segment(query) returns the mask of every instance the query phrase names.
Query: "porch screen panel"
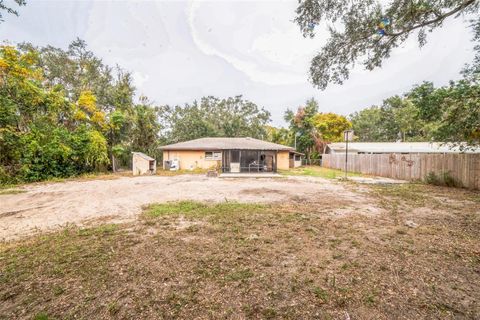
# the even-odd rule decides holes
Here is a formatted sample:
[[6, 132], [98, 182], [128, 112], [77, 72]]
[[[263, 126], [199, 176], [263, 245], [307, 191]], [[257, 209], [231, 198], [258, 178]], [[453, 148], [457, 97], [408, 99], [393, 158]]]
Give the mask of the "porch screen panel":
[[258, 151], [250, 150], [241, 150], [240, 161], [241, 171], [243, 172], [247, 172], [258, 171], [259, 155]]
[[225, 172], [230, 172], [230, 152], [229, 150], [225, 150], [223, 153], [222, 166], [222, 171]]
[[231, 158], [231, 162], [235, 163], [239, 163], [240, 161], [240, 150], [230, 150]]

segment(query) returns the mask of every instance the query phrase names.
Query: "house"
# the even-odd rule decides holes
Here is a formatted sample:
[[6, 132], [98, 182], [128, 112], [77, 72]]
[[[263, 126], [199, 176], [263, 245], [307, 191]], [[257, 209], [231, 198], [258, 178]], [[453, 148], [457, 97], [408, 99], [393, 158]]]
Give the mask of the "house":
[[143, 153], [139, 152], [132, 152], [132, 169], [133, 175], [154, 174], [156, 173], [156, 160], [153, 158]]
[[291, 168], [300, 166], [302, 154], [296, 151], [291, 147], [247, 137], [241, 138], [237, 138], [216, 137], [214, 138], [202, 138], [173, 144], [160, 147], [163, 151], [164, 169], [173, 161], [178, 162], [179, 169], [193, 170], [198, 168], [205, 169], [217, 169], [225, 173], [241, 173], [275, 172], [279, 169], [284, 170]]
[[[430, 142], [348, 142], [348, 154], [387, 154], [391, 153], [402, 154], [426, 153], [424, 154], [452, 153], [458, 153], [462, 152], [467, 153], [480, 153], [480, 148], [473, 150], [468, 150], [462, 151], [460, 147], [450, 144]], [[331, 143], [327, 145], [325, 152], [327, 154], [339, 154], [337, 153], [345, 154], [346, 144], [344, 141], [339, 143]]]

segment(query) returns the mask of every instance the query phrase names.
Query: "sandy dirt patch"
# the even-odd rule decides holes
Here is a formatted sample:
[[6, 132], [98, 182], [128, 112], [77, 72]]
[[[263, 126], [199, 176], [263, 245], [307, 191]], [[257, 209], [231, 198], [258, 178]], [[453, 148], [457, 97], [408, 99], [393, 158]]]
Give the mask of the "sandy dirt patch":
[[340, 215], [348, 211], [344, 209], [354, 206], [356, 212], [375, 213], [367, 201], [341, 183], [320, 178], [302, 177], [268, 178], [264, 179], [248, 178], [229, 179], [225, 178], [209, 178], [198, 175], [166, 176], [125, 177], [109, 180], [74, 181], [26, 186], [22, 188], [24, 193], [0, 195], [0, 240], [9, 240], [32, 234], [38, 231], [51, 230], [68, 224], [85, 225], [110, 222], [125, 222], [135, 220], [143, 206], [151, 203], [181, 200], [195, 200], [211, 202], [233, 201], [266, 203], [291, 201], [296, 202], [323, 202], [326, 207], [341, 203], [346, 206], [334, 209], [333, 213]]

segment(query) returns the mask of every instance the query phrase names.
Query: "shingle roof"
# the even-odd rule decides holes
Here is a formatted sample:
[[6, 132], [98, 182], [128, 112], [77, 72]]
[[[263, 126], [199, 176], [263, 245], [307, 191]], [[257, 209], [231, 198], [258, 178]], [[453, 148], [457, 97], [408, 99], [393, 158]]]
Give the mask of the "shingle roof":
[[163, 150], [224, 150], [233, 149], [256, 150], [290, 150], [295, 150], [291, 147], [269, 142], [248, 137], [240, 138], [216, 137], [212, 138], [203, 138], [177, 143], [159, 147]]
[[137, 155], [141, 157], [146, 160], [150, 161], [155, 160], [155, 159], [141, 152], [132, 152], [132, 154]]
[[[452, 144], [448, 144], [429, 142], [349, 142], [349, 152], [355, 153], [359, 152], [366, 153], [457, 153], [462, 152], [458, 146], [453, 146]], [[336, 152], [345, 152], [345, 141], [340, 143], [334, 143], [328, 144], [329, 148]], [[465, 153], [480, 153], [480, 148], [473, 150], [464, 150]]]

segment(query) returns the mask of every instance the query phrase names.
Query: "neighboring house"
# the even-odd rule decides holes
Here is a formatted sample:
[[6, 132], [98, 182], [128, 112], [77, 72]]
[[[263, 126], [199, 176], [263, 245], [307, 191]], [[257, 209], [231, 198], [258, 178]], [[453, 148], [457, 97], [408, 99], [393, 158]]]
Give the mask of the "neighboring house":
[[[468, 150], [462, 151], [459, 147], [448, 144], [428, 142], [348, 142], [348, 153], [357, 154], [385, 154], [392, 153], [401, 154], [426, 153], [430, 154], [441, 153], [459, 153], [463, 152], [468, 153], [480, 153], [480, 147], [473, 150]], [[334, 143], [328, 144], [325, 153], [328, 154], [332, 154], [345, 153], [346, 145], [345, 141], [338, 143]]]
[[156, 161], [154, 158], [150, 157], [143, 153], [139, 152], [132, 152], [132, 169], [133, 175], [154, 174], [156, 173]]
[[216, 169], [226, 172], [236, 173], [241, 172], [275, 172], [279, 169], [286, 170], [290, 168], [301, 166], [301, 158], [302, 154], [297, 152], [291, 147], [247, 137], [245, 138], [202, 138], [159, 147], [163, 151], [164, 169], [173, 161], [178, 161], [179, 169], [193, 170], [197, 168], [206, 169]]

